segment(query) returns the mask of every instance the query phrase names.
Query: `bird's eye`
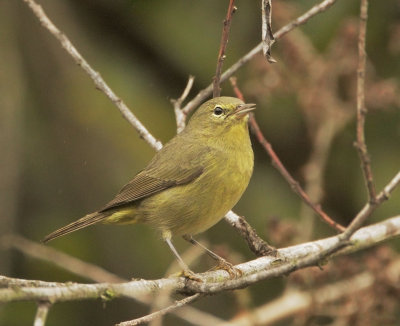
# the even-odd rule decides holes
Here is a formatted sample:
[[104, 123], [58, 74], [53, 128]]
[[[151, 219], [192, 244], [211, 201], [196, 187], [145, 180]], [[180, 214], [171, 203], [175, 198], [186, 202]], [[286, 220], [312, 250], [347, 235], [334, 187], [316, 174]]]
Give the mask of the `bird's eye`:
[[217, 106], [215, 107], [213, 112], [215, 116], [219, 116], [223, 114], [224, 110], [219, 106]]

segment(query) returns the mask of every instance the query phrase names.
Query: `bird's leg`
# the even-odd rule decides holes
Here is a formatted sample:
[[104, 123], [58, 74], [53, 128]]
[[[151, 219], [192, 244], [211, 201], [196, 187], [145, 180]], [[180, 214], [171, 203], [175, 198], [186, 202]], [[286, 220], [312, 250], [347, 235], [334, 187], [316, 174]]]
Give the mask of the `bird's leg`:
[[184, 235], [183, 238], [187, 241], [194, 245], [196, 245], [200, 247], [212, 258], [218, 262], [216, 269], [222, 269], [227, 271], [232, 278], [235, 278], [240, 276], [243, 274], [241, 270], [237, 268], [236, 268], [230, 263], [206, 247], [196, 240], [190, 235]]
[[180, 256], [176, 249], [173, 245], [171, 239], [172, 235], [170, 231], [168, 230], [167, 230], [162, 232], [162, 236], [164, 240], [168, 245], [171, 250], [174, 254], [177, 259], [179, 264], [183, 270], [182, 275], [190, 279], [198, 281], [202, 280], [198, 278], [193, 271], [191, 271], [187, 264], [186, 264]]

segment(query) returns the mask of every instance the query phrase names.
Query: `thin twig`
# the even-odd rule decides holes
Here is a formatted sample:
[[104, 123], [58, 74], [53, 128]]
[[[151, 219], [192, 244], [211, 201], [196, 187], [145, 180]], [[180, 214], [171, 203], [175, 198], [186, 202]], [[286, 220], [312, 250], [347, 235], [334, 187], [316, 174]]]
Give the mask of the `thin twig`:
[[355, 144], [361, 161], [362, 169], [368, 192], [369, 200], [373, 203], [376, 199], [376, 194], [370, 160], [365, 139], [365, 119], [367, 112], [367, 108], [365, 104], [365, 79], [366, 57], [365, 42], [366, 44], [366, 30], [368, 15], [368, 0], [361, 0], [360, 10], [359, 25], [358, 52], [359, 56], [357, 74], [357, 140]]
[[183, 102], [187, 97], [193, 85], [194, 81], [194, 76], [189, 76], [187, 84], [181, 96], [177, 99], [172, 99], [171, 101], [174, 107], [175, 116], [176, 120], [177, 128], [177, 133], [180, 133], [185, 127], [187, 114], [186, 114], [182, 111], [181, 106]]
[[225, 20], [224, 20], [219, 52], [218, 57], [216, 69], [216, 73], [213, 82], [213, 97], [217, 97], [220, 96], [221, 90], [220, 85], [220, 81], [222, 70], [223, 63], [225, 59], [225, 52], [228, 41], [229, 32], [233, 14], [237, 9], [234, 5], [235, 0], [229, 0], [229, 4], [228, 9]]
[[65, 34], [60, 31], [52, 22], [45, 13], [42, 8], [42, 7], [32, 0], [22, 0], [28, 5], [39, 20], [43, 27], [45, 27], [61, 44], [68, 54], [72, 57], [76, 64], [82, 68], [89, 76], [93, 81], [97, 89], [98, 89], [104, 93], [120, 111], [123, 116], [137, 131], [140, 137], [144, 139], [147, 143], [157, 151], [161, 149], [162, 145], [161, 142], [156, 139], [137, 118], [127, 106], [122, 99], [117, 96], [106, 83], [98, 72], [96, 72], [82, 56], [70, 41]]
[[51, 303], [49, 302], [39, 302], [33, 326], [43, 326], [45, 325], [48, 313], [51, 306]]
[[[273, 149], [271, 144], [267, 141], [262, 132], [253, 114], [250, 114], [249, 122], [252, 131], [261, 145], [262, 145], [267, 152], [271, 159], [273, 165], [280, 173], [289, 184], [294, 192], [318, 215], [322, 218], [322, 220], [332, 227], [342, 232], [346, 228], [336, 222], [325, 213], [321, 208], [319, 204], [313, 203], [309, 197], [305, 192], [300, 185], [291, 175], [284, 166], [277, 155]], [[243, 100], [243, 95], [237, 86], [236, 79], [232, 77], [230, 80], [237, 96]]]
[[198, 293], [191, 296], [185, 298], [181, 300], [176, 301], [171, 305], [165, 308], [145, 316], [129, 321], [122, 322], [118, 324], [115, 325], [118, 326], [132, 326], [150, 322], [152, 320], [156, 318], [164, 315], [172, 311], [198, 299], [204, 295]]
[[262, 35], [263, 51], [263, 55], [265, 56], [269, 63], [276, 63], [276, 61], [271, 55], [271, 47], [275, 40], [272, 30], [272, 4], [271, 0], [262, 0]]
[[[338, 0], [325, 0], [320, 3], [314, 6], [308, 11], [291, 22], [280, 29], [273, 35], [276, 40], [280, 38], [292, 30], [300, 25], [305, 24], [309, 19], [322, 12], [326, 10]], [[224, 72], [221, 76], [220, 83], [224, 82], [245, 64], [248, 62], [257, 54], [262, 50], [263, 43], [261, 42], [255, 47]], [[183, 109], [184, 113], [189, 114], [193, 110], [201, 103], [211, 95], [213, 91], [213, 84], [211, 84], [202, 90], [189, 102], [186, 105]]]
[[251, 115], [249, 120], [253, 133], [257, 138], [260, 143], [265, 149], [268, 153], [271, 158], [272, 164], [280, 173], [289, 184], [294, 192], [317, 214], [322, 218], [322, 220], [332, 227], [339, 231], [344, 231], [345, 229], [343, 226], [336, 222], [327, 214], [322, 210], [320, 205], [313, 203], [309, 197], [304, 191], [300, 185], [291, 175], [287, 170], [273, 149], [271, 144], [266, 140], [261, 131], [258, 124], [253, 115]]

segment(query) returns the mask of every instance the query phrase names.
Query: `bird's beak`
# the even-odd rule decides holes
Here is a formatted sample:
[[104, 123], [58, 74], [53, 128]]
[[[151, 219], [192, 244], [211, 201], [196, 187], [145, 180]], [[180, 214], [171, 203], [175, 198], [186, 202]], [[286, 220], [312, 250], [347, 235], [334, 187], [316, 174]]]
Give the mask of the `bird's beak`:
[[234, 115], [240, 118], [244, 117], [247, 113], [256, 109], [256, 104], [241, 104], [237, 106], [234, 112]]

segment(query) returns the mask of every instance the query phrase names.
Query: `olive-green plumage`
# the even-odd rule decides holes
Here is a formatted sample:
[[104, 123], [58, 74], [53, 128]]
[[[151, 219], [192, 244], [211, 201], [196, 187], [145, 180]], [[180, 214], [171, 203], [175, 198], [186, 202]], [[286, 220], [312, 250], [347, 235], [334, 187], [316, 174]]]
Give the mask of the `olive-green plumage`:
[[97, 212], [88, 215], [52, 233], [45, 238], [45, 242], [95, 223], [109, 223], [126, 224], [139, 222], [148, 224], [161, 231], [165, 239], [169, 239], [171, 235], [193, 235], [204, 231], [219, 221], [238, 201], [249, 183], [253, 168], [253, 154], [247, 126], [248, 112], [255, 107], [251, 104], [244, 104], [240, 99], [229, 97], [218, 97], [204, 103], [193, 115], [185, 129], [171, 140], [155, 155], [146, 168], [139, 173], [126, 185], [121, 190], [111, 202]]

